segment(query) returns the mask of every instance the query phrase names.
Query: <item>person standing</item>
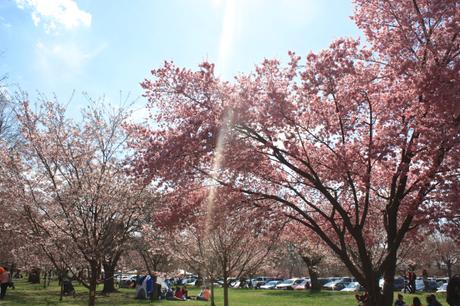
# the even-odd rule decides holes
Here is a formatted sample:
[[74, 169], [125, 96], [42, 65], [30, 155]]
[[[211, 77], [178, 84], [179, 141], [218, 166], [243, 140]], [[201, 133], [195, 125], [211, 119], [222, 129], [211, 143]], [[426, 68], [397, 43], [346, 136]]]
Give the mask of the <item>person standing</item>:
[[5, 269], [2, 268], [0, 271], [3, 270], [3, 271], [0, 275], [0, 286], [1, 290], [0, 295], [0, 299], [2, 299], [5, 297], [6, 291], [10, 282], [10, 277], [9, 272]]
[[416, 275], [414, 269], [410, 269], [408, 273], [408, 277], [410, 293], [415, 293], [416, 291]]
[[424, 286], [424, 290], [425, 292], [429, 292], [430, 288], [429, 289], [428, 273], [426, 269], [423, 269], [422, 273], [422, 277]]

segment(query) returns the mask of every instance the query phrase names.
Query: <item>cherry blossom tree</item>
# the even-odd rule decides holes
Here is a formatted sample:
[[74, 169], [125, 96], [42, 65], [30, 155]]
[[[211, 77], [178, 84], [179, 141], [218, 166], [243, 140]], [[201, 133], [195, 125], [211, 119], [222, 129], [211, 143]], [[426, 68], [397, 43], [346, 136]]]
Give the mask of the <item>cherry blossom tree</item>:
[[430, 275], [446, 275], [450, 278], [458, 272], [460, 272], [460, 260], [459, 245], [451, 238], [436, 231], [434, 232], [425, 232], [425, 238], [412, 242], [413, 246], [411, 252], [406, 256], [408, 261], [416, 265], [419, 270], [427, 270]]
[[275, 245], [269, 257], [265, 266], [261, 270], [260, 274], [270, 276], [268, 277], [285, 278], [283, 277], [291, 278], [299, 276], [307, 275], [308, 271], [302, 259], [296, 249], [294, 244], [288, 240], [281, 236], [279, 240]]
[[14, 263], [15, 259], [13, 255], [14, 250], [21, 246], [25, 242], [18, 233], [18, 226], [24, 222], [24, 219], [15, 205], [11, 205], [14, 203], [14, 193], [10, 191], [14, 190], [15, 182], [14, 177], [11, 176], [8, 170], [8, 167], [10, 163], [10, 151], [7, 144], [0, 140], [0, 207], [1, 205], [0, 214], [0, 240], [2, 243], [2, 251], [0, 255], [0, 265], [8, 266]]
[[[288, 243], [289, 247], [289, 252], [293, 253], [300, 259], [300, 263], [306, 266], [310, 277], [310, 290], [313, 292], [321, 290], [321, 285], [318, 279], [321, 274], [324, 276], [337, 274], [337, 270], [343, 267], [339, 259], [331, 253], [330, 249], [312, 232], [305, 231], [301, 224], [296, 223], [292, 223], [287, 225], [281, 236], [281, 240]], [[337, 269], [334, 272], [331, 267]]]
[[186, 192], [172, 192], [171, 197], [165, 196], [166, 203], [162, 210], [156, 212], [157, 224], [170, 234], [168, 239], [164, 242], [177, 262], [181, 263], [194, 272], [207, 278], [211, 283], [219, 277], [223, 278], [224, 298], [224, 306], [229, 305], [229, 277], [239, 278], [243, 276], [252, 275], [258, 270], [271, 250], [278, 237], [278, 233], [282, 230], [284, 223], [279, 221], [271, 211], [246, 204], [249, 198], [240, 193], [233, 192], [227, 188], [219, 187], [195, 187]]
[[24, 220], [14, 204], [15, 194], [14, 194], [16, 182], [15, 179], [8, 170], [11, 163], [11, 156], [14, 152], [20, 138], [18, 134], [17, 123], [14, 112], [14, 104], [11, 100], [6, 82], [7, 80], [6, 76], [0, 76], [0, 208], [0, 241], [2, 241], [2, 251], [0, 255], [0, 263], [7, 266], [9, 268], [15, 265], [16, 260], [13, 255], [13, 251], [17, 248], [23, 245], [24, 241], [18, 233], [18, 227]]
[[443, 237], [441, 236], [434, 239], [434, 251], [433, 258], [438, 268], [446, 273], [450, 279], [456, 272], [460, 272], [460, 260], [459, 245], [453, 240], [448, 237]]
[[18, 200], [29, 225], [29, 230], [51, 262], [61, 271], [68, 270], [78, 277], [81, 267], [89, 270], [88, 277], [80, 280], [89, 290], [89, 305], [95, 305], [97, 283], [103, 263], [105, 270], [105, 278], [110, 280], [112, 284], [106, 291], [113, 289], [113, 273], [125, 243], [140, 227], [140, 221], [145, 208], [149, 206], [149, 193], [145, 186], [127, 173], [124, 161], [127, 154], [125, 147], [127, 136], [122, 126], [130, 114], [123, 108], [104, 107], [96, 102], [92, 102], [83, 112], [81, 123], [66, 118], [65, 108], [56, 102], [43, 102], [38, 111], [34, 112], [26, 101], [17, 113], [24, 142], [13, 169], [17, 176], [17, 184], [22, 187]]
[[137, 260], [144, 263], [145, 268], [150, 275], [159, 272], [169, 272], [173, 267], [173, 258], [166, 242], [165, 232], [160, 232], [154, 224], [149, 222], [143, 224], [140, 234], [143, 235], [132, 240], [132, 248], [133, 252], [136, 252], [140, 260]]
[[[197, 72], [179, 68], [167, 61], [163, 67], [151, 71], [153, 78], [142, 83], [155, 123], [154, 127], [133, 126], [130, 131], [138, 137], [134, 145], [140, 156], [135, 165], [139, 175], [149, 181], [162, 180], [173, 186], [185, 185], [192, 179], [210, 179], [259, 200], [273, 200], [286, 215], [317, 235], [341, 260], [353, 276], [368, 290], [370, 305], [392, 305], [394, 280], [398, 249], [407, 233], [428, 219], [458, 216], [459, 202], [455, 192], [459, 186], [460, 64], [460, 43], [459, 0], [356, 0], [355, 22], [368, 38], [365, 45], [354, 39], [338, 39], [320, 53], [310, 53], [303, 62], [299, 56], [290, 53], [291, 61], [283, 67], [278, 60], [266, 60], [252, 73], [236, 77], [234, 82], [225, 82], [216, 77], [213, 64], [203, 63]], [[386, 281], [382, 292], [379, 287], [378, 280], [382, 275]]]

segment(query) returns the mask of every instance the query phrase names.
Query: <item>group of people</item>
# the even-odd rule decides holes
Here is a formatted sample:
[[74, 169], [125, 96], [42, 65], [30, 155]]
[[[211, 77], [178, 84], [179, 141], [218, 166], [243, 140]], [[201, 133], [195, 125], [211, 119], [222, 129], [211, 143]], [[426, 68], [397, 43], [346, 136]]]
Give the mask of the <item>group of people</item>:
[[184, 300], [184, 301], [191, 298], [188, 294], [188, 291], [185, 286], [181, 287], [177, 286], [175, 290], [173, 288], [169, 288], [166, 294], [166, 299], [169, 300]]
[[[426, 302], [427, 304], [425, 306], [442, 306], [442, 304], [437, 300], [435, 294], [431, 294], [426, 297]], [[397, 300], [395, 301], [394, 305], [397, 306], [409, 306], [405, 302], [402, 294], [398, 294]], [[411, 306], [424, 306], [419, 297], [413, 297], [413, 300]]]
[[[446, 300], [449, 306], [460, 306], [460, 275], [454, 275], [449, 281], [447, 288], [447, 293]], [[426, 296], [426, 304], [424, 305], [421, 301], [419, 297], [413, 297], [411, 306], [441, 306], [443, 305], [439, 302], [434, 294], [429, 294], [431, 295]], [[361, 295], [357, 294], [355, 297], [358, 302], [358, 306], [368, 306], [368, 295], [369, 294], [365, 293]], [[398, 294], [394, 306], [410, 306], [404, 300], [403, 294]]]
[[[438, 302], [434, 294], [429, 294], [426, 298], [427, 303], [426, 306], [442, 306], [442, 304]], [[365, 294], [355, 296], [358, 302], [358, 306], [368, 306], [368, 297], [367, 293], [363, 293]], [[398, 294], [397, 296], [397, 300], [395, 301], [394, 306], [409, 306], [404, 300], [404, 298], [402, 294]], [[424, 306], [418, 297], [414, 297], [411, 306]], [[451, 305], [457, 306], [457, 304], [453, 304]]]
[[[404, 292], [406, 292], [414, 294], [417, 290], [416, 286], [416, 282], [417, 276], [415, 272], [415, 266], [410, 266], [404, 276], [405, 282]], [[430, 291], [429, 283], [428, 272], [425, 268], [422, 272], [422, 276], [424, 287], [424, 291], [428, 292], [429, 291]]]
[[166, 294], [166, 299], [169, 300], [185, 301], [188, 299], [194, 299], [198, 300], [207, 301], [211, 298], [211, 293], [209, 287], [207, 287], [203, 288], [198, 296], [194, 297], [195, 296], [190, 296], [188, 295], [188, 291], [185, 286], [179, 287], [179, 286], [174, 290], [169, 288]]

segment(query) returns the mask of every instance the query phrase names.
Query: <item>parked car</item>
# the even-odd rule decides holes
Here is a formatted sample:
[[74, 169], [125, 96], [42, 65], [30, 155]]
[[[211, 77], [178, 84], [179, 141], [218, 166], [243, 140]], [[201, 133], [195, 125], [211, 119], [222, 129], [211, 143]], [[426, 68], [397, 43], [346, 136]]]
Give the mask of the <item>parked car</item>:
[[438, 288], [444, 284], [444, 283], [448, 283], [449, 279], [448, 277], [443, 277], [439, 278], [436, 278], [435, 281], [437, 282]]
[[399, 277], [394, 279], [393, 288], [394, 286], [394, 291], [400, 291], [404, 289], [406, 285], [406, 281], [405, 278], [401, 277]]
[[134, 288], [136, 283], [137, 275], [122, 275], [120, 280], [119, 283], [119, 287], [122, 288]]
[[437, 290], [438, 286], [435, 280], [431, 279], [432, 280], [428, 280], [428, 288], [425, 288], [425, 285], [423, 279], [416, 279], [416, 291], [422, 291], [433, 292]]
[[301, 282], [297, 284], [292, 285], [292, 289], [295, 290], [304, 290], [309, 288], [310, 286], [310, 279], [301, 279]]
[[283, 281], [275, 280], [271, 280], [273, 281], [269, 281], [264, 284], [260, 286], [260, 289], [275, 289], [276, 285], [277, 285]]
[[352, 281], [351, 278], [347, 277], [343, 277], [332, 281], [323, 285], [323, 288], [327, 290], [341, 290], [343, 289]]
[[248, 280], [244, 278], [240, 279], [235, 279], [231, 281], [229, 281], [229, 286], [235, 288], [249, 288], [249, 286], [250, 280]]
[[254, 288], [258, 288], [262, 285], [266, 283], [266, 282], [270, 280], [270, 278], [261, 276], [256, 278], [255, 278], [251, 280], [252, 287]]
[[195, 286], [195, 285], [197, 278], [186, 278], [188, 279], [184, 279], [182, 282], [183, 285], [190, 286]]
[[335, 279], [336, 278], [318, 278], [318, 282], [320, 285], [321, 286], [325, 285], [325, 284], [330, 282], [331, 281]]
[[441, 286], [440, 285], [436, 291], [438, 293], [446, 293], [447, 291], [447, 287], [448, 283], [443, 283]]
[[340, 290], [340, 291], [347, 292], [353, 292], [362, 291], [365, 289], [358, 283], [360, 282], [350, 282], [347, 286]]
[[276, 289], [293, 290], [293, 286], [300, 284], [303, 282], [303, 279], [295, 278], [291, 279], [289, 279], [285, 280], [280, 283], [276, 285]]
[[[394, 279], [393, 288], [394, 291], [403, 291], [406, 286], [406, 280], [402, 277], [398, 277]], [[382, 278], [380, 278], [379, 282], [379, 286], [382, 290], [383, 289], [384, 283], [384, 279]]]

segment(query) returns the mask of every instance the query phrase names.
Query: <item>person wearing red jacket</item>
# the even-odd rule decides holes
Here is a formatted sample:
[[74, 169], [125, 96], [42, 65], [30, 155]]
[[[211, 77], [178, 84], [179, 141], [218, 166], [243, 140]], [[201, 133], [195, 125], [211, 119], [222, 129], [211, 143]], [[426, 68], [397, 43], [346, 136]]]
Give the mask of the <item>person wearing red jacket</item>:
[[[0, 299], [2, 299], [5, 297], [6, 291], [10, 282], [10, 276], [8, 271], [5, 271], [7, 270], [3, 268], [1, 269], [0, 270], [0, 286], [1, 290], [0, 295]], [[1, 272], [2, 271], [4, 272]]]

